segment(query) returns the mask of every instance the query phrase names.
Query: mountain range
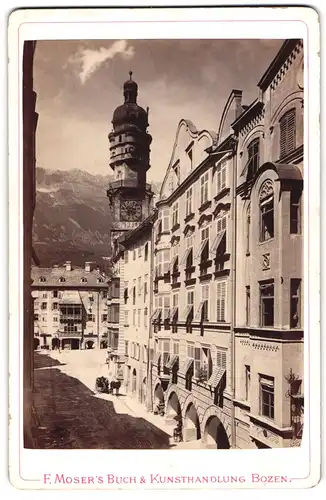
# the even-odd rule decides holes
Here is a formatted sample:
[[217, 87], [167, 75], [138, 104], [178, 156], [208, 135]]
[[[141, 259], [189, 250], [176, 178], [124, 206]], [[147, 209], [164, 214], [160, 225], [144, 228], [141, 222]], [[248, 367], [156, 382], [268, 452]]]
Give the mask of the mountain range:
[[[108, 264], [110, 253], [110, 232], [112, 217], [106, 192], [110, 180], [112, 180], [112, 176], [94, 175], [82, 170], [76, 169], [67, 171], [57, 170], [49, 170], [38, 167], [36, 171], [36, 206], [34, 215], [33, 234], [33, 243], [36, 254], [42, 267], [50, 267], [56, 264], [62, 265], [66, 260], [70, 260], [73, 265], [83, 266], [86, 261], [92, 261], [101, 267], [104, 271], [108, 269]], [[154, 193], [158, 194], [160, 184], [155, 182], [152, 186]]]

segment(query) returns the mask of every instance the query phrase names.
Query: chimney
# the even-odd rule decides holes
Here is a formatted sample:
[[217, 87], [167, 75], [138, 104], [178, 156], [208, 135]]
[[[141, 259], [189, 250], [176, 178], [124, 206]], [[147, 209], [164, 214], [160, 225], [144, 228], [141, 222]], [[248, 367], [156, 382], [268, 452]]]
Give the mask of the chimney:
[[85, 272], [90, 272], [91, 270], [91, 262], [85, 262]]
[[71, 261], [66, 261], [65, 265], [66, 271], [71, 271]]

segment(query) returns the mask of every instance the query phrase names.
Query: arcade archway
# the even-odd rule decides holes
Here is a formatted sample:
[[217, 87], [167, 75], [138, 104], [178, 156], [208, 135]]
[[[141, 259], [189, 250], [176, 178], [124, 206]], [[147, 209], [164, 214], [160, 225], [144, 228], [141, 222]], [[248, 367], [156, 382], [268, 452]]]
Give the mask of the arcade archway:
[[132, 376], [132, 393], [135, 393], [136, 392], [137, 384], [137, 376], [136, 369], [133, 369]]
[[182, 421], [181, 407], [180, 404], [177, 394], [174, 392], [172, 392], [169, 397], [167, 404], [167, 413], [166, 415], [169, 420], [173, 421]]
[[229, 449], [230, 445], [227, 433], [223, 425], [217, 416], [212, 416], [208, 418], [205, 426], [204, 437], [204, 441], [207, 448], [218, 449]]
[[193, 403], [190, 403], [186, 410], [184, 424], [184, 441], [199, 440], [201, 437], [200, 426], [198, 414], [196, 409]]

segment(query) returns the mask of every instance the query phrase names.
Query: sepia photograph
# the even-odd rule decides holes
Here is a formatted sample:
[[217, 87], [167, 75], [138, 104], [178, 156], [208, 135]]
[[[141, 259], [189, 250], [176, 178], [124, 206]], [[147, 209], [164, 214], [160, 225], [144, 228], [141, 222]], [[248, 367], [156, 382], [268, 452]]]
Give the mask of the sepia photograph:
[[217, 40], [71, 40], [24, 42], [24, 158], [29, 185], [24, 184], [24, 194], [34, 201], [30, 207], [32, 254], [25, 257], [32, 261], [30, 307], [25, 309], [31, 328], [25, 355], [34, 359], [26, 367], [33, 385], [30, 390], [32, 421], [26, 421], [25, 446], [38, 448], [253, 449], [300, 446], [304, 419], [303, 334], [303, 154], [304, 72], [302, 39]]
[[13, 486], [25, 489], [156, 489], [304, 488], [316, 485], [320, 477], [319, 186], [319, 37], [318, 17], [312, 9], [281, 8], [125, 9], [17, 10], [9, 25], [10, 192], [10, 325], [9, 404], [10, 479]]

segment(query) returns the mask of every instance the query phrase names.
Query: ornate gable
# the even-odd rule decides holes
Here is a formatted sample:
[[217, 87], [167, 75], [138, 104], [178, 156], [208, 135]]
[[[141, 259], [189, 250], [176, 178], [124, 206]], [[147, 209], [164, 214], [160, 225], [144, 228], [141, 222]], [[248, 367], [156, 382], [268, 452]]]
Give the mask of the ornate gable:
[[204, 130], [200, 132], [190, 120], [182, 119], [179, 123], [177, 130], [171, 157], [161, 188], [160, 195], [160, 200], [167, 199], [188, 176], [208, 155], [206, 149], [212, 146], [216, 141], [216, 134]]

